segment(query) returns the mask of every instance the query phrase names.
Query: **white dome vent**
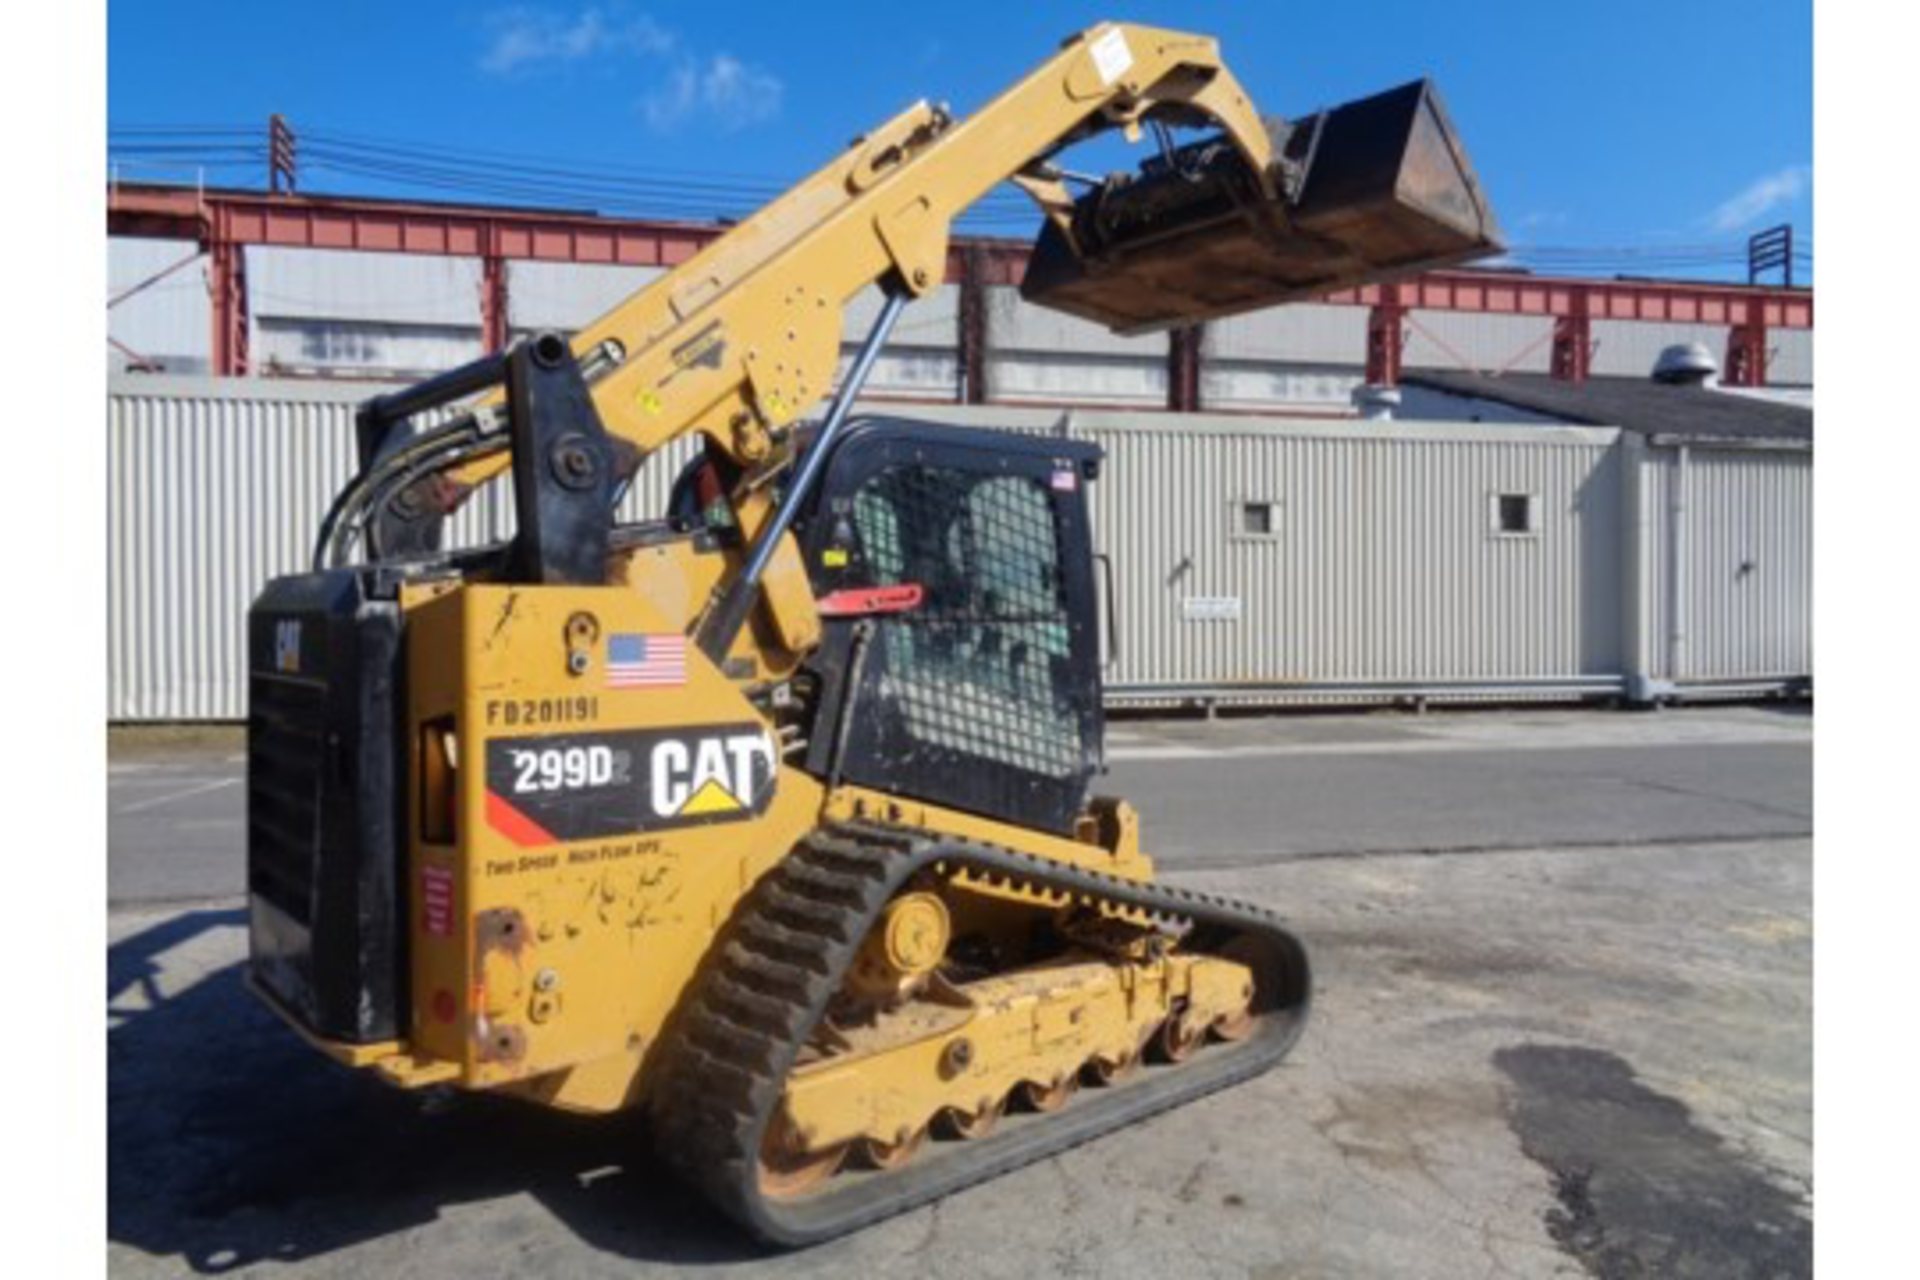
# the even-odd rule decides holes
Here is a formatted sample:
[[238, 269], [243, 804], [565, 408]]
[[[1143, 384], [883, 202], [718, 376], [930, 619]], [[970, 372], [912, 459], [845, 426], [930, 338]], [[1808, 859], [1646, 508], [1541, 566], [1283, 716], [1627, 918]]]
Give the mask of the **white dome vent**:
[[1670, 345], [1662, 350], [1655, 363], [1651, 377], [1657, 382], [1674, 385], [1711, 386], [1717, 384], [1719, 369], [1718, 363], [1707, 346], [1698, 342]]

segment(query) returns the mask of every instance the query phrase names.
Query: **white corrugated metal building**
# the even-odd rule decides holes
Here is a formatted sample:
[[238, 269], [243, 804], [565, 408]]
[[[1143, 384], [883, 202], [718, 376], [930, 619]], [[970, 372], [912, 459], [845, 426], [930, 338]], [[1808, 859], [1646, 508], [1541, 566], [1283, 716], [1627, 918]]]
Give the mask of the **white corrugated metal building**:
[[1729, 694], [1769, 689], [1810, 679], [1812, 670], [1813, 411], [1794, 399], [1731, 394], [1706, 386], [1668, 386], [1643, 378], [1597, 378], [1576, 386], [1537, 376], [1495, 378], [1459, 373], [1414, 374], [1401, 392], [1406, 410], [1482, 422], [1617, 424], [1627, 430], [1623, 468], [1624, 554], [1629, 580], [1625, 661], [1633, 681], [1628, 693], [1643, 700], [1677, 691]]
[[[408, 380], [459, 364], [480, 354], [481, 259], [249, 245], [245, 252], [251, 362], [260, 374]], [[1345, 415], [1364, 376], [1367, 309], [1350, 305], [1300, 304], [1209, 324], [1203, 334], [1200, 401], [1208, 410]], [[1024, 304], [1012, 285], [986, 287], [986, 401], [1001, 403], [1061, 402], [1158, 408], [1167, 402], [1167, 338], [1163, 335], [1123, 338], [1071, 317]], [[142, 365], [184, 373], [208, 371], [210, 317], [204, 256], [109, 309], [110, 367]], [[1550, 358], [1552, 318], [1415, 309], [1406, 313], [1405, 369], [1545, 372]], [[510, 332], [581, 327], [661, 272], [659, 267], [507, 261]], [[909, 309], [869, 387], [873, 394], [910, 399], [959, 399], [958, 288], [947, 285]], [[1669, 345], [1698, 341], [1724, 352], [1729, 332], [1725, 325], [1594, 319], [1590, 359], [1594, 375], [1642, 376]], [[110, 298], [197, 253], [191, 241], [111, 237], [108, 243]], [[1813, 382], [1811, 329], [1769, 330], [1767, 381], [1776, 387], [1807, 387]], [[857, 344], [878, 303], [871, 291], [847, 310], [846, 343]]]
[[[1108, 479], [1092, 491], [1100, 535], [1117, 568], [1118, 651], [1108, 676], [1116, 702], [1628, 695], [1787, 685], [1810, 675], [1810, 439], [1788, 448], [1681, 446], [1613, 416], [1569, 415], [1420, 383], [1486, 369], [1505, 390], [1545, 378], [1555, 338], [1551, 315], [1415, 309], [1404, 312], [1405, 405], [1396, 423], [1357, 422], [1353, 399], [1365, 380], [1368, 307], [1306, 303], [1210, 323], [1200, 332], [1197, 413], [1165, 414], [1174, 364], [1166, 334], [1129, 338], [1023, 302], [1014, 286], [983, 284], [979, 331], [963, 342], [963, 289], [947, 284], [906, 311], [866, 388], [881, 409], [1022, 430], [1066, 429], [1108, 449]], [[352, 467], [351, 405], [368, 394], [478, 357], [485, 275], [481, 258], [248, 244], [243, 251], [249, 379], [178, 378], [210, 369], [209, 263], [192, 241], [110, 236], [110, 347], [111, 713], [117, 719], [233, 718], [243, 714], [239, 619], [266, 576], [300, 567], [325, 504]], [[664, 268], [505, 259], [508, 336], [579, 328], [661, 274]], [[1588, 354], [1595, 387], [1644, 378], [1662, 348], [1694, 340], [1725, 351], [1728, 327], [1594, 317]], [[1767, 332], [1767, 395], [1811, 397], [1812, 330], [1782, 326]], [[505, 533], [505, 495], [491, 493], [460, 521], [468, 539]], [[654, 467], [629, 501], [629, 514], [657, 511], [672, 464]], [[844, 343], [849, 356], [878, 309], [871, 289], [848, 306]], [[1721, 563], [1736, 542], [1744, 565], [1732, 587]], [[969, 348], [984, 386], [966, 387]], [[1538, 525], [1500, 528], [1505, 513]]]
[[[1741, 439], [1565, 423], [1546, 410], [1506, 423], [1466, 423], [1459, 392], [1445, 422], [1367, 421], [995, 406], [872, 404], [877, 412], [1093, 439], [1109, 456], [1102, 481], [1092, 487], [1097, 548], [1113, 557], [1115, 620], [1108, 696], [1117, 704], [1698, 696], [1796, 689], [1811, 677], [1811, 428], [1788, 440], [1764, 424]], [[109, 715], [116, 720], [236, 719], [244, 714], [241, 626], [248, 601], [270, 575], [302, 568], [326, 503], [352, 470], [352, 404], [375, 388], [311, 382], [116, 375], [109, 384]], [[687, 442], [647, 468], [628, 501], [628, 515], [658, 512]], [[502, 484], [462, 516], [456, 541], [502, 536], [509, 518]], [[1739, 414], [1773, 414], [1780, 406], [1717, 396]], [[906, 347], [894, 377], [907, 382], [917, 355]]]

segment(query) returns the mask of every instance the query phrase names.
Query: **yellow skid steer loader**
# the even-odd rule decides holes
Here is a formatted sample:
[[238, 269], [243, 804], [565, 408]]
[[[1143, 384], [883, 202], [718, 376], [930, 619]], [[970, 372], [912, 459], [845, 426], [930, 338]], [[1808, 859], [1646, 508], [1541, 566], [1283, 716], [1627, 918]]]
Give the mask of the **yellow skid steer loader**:
[[[645, 1109], [664, 1155], [753, 1233], [796, 1245], [853, 1229], [1271, 1068], [1302, 1034], [1311, 989], [1306, 951], [1269, 911], [1156, 883], [1129, 803], [1089, 793], [1104, 756], [1088, 492], [1102, 460], [1089, 444], [853, 416], [852, 403], [902, 308], [946, 279], [952, 220], [1003, 180], [1035, 198], [1043, 224], [1022, 289], [1026, 299], [1129, 332], [1188, 324], [1495, 251], [1498, 232], [1437, 95], [1424, 81], [1292, 122], [1262, 120], [1208, 37], [1108, 23], [1083, 32], [967, 120], [918, 103], [570, 339], [549, 333], [361, 408], [359, 472], [328, 513], [310, 571], [271, 581], [249, 614], [249, 986], [323, 1053], [396, 1085], [490, 1090], [581, 1113]], [[511, 472], [516, 530], [505, 544], [443, 551], [444, 517], [501, 472]], [[657, 519], [621, 524], [615, 502], [636, 469], [690, 431], [703, 446]], [[1137, 173], [1093, 180], [1056, 162], [1063, 149], [1109, 129], [1159, 143]], [[834, 385], [848, 300], [875, 283], [887, 298], [850, 371]]]

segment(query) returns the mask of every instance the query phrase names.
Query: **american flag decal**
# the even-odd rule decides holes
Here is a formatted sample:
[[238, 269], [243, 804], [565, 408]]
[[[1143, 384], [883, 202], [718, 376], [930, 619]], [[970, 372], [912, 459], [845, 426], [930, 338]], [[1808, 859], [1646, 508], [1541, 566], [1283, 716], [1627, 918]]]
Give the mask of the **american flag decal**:
[[678, 687], [686, 683], [686, 639], [680, 634], [655, 634], [613, 633], [608, 638], [606, 681], [607, 688]]

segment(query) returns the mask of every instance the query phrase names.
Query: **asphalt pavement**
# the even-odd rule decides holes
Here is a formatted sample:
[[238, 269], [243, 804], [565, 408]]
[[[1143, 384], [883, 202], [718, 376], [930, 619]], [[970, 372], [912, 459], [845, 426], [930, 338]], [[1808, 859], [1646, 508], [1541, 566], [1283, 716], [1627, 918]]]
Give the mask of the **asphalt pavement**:
[[240, 764], [227, 749], [115, 753], [110, 780], [108, 1265], [114, 1275], [489, 1276], [1171, 1276], [1808, 1275], [1811, 1256], [1811, 716], [1802, 709], [1729, 708], [1640, 715], [1563, 711], [1119, 723], [1105, 789], [1132, 796], [1168, 880], [1273, 906], [1308, 943], [1317, 969], [1314, 1019], [1289, 1062], [1268, 1075], [845, 1239], [793, 1255], [757, 1251], [663, 1171], [633, 1124], [564, 1117], [488, 1097], [398, 1093], [322, 1060], [253, 1003], [240, 986]]
[[[1219, 720], [1117, 720], [1109, 732], [1110, 771], [1095, 789], [1130, 798], [1141, 811], [1146, 849], [1168, 870], [1254, 865], [1301, 857], [1723, 840], [1810, 834], [1812, 718], [1802, 703], [1774, 707], [1684, 709], [1644, 714], [1560, 710], [1270, 717]], [[237, 735], [157, 751], [128, 734], [109, 765], [109, 897], [112, 904], [237, 902], [244, 893], [244, 760]]]

